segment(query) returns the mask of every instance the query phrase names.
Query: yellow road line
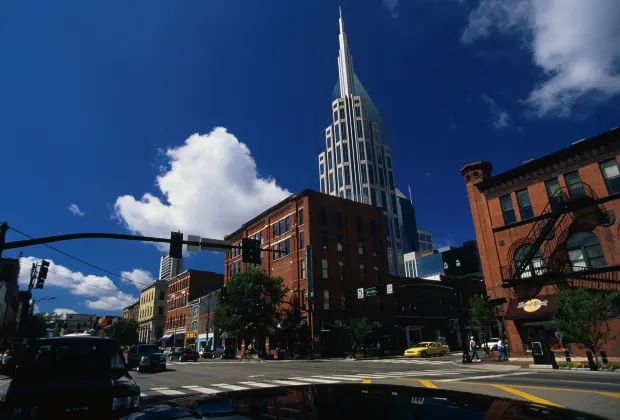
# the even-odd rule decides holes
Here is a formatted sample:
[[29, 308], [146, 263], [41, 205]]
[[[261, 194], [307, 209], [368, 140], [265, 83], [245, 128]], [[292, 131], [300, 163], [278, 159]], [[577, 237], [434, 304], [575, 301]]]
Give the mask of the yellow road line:
[[432, 381], [426, 380], [419, 380], [419, 382], [427, 388], [438, 389], [438, 387], [431, 382]]
[[552, 402], [536, 396], [504, 385], [494, 384], [493, 387], [497, 388], [510, 393], [514, 394], [531, 401], [535, 403], [558, 407], [562, 408], [562, 406], [558, 404]]
[[610, 392], [596, 391], [596, 393], [603, 395], [612, 397], [620, 399], [620, 393]]
[[363, 380], [362, 383], [365, 384], [370, 384], [371, 382], [371, 380], [369, 379], [365, 379], [367, 380]]

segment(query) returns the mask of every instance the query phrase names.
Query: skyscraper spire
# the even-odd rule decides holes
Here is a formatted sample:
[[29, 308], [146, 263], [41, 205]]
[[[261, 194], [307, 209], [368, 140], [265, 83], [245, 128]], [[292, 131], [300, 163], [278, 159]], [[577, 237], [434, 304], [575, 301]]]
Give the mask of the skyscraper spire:
[[340, 30], [339, 37], [339, 53], [338, 62], [339, 72], [340, 88], [341, 98], [353, 93], [353, 85], [354, 75], [351, 55], [350, 54], [346, 34], [344, 30], [344, 22], [341, 9], [339, 6], [339, 26]]

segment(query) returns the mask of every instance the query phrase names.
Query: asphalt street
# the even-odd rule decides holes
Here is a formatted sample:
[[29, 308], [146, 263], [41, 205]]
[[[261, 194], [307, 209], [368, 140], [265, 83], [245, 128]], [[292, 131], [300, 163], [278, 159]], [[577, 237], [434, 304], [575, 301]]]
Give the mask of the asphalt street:
[[[196, 362], [168, 362], [167, 370], [162, 372], [144, 373], [131, 372], [141, 389], [143, 406], [170, 399], [240, 390], [265, 388], [286, 385], [297, 385], [351, 383], [384, 384], [442, 389], [478, 393], [576, 409], [612, 419], [619, 419], [620, 405], [620, 373], [570, 372], [558, 371], [541, 372], [525, 368], [507, 371], [486, 370], [482, 364], [463, 365], [457, 362], [461, 356], [452, 355], [425, 359], [407, 359], [401, 358], [370, 360], [352, 360], [346, 359], [322, 360], [276, 361], [204, 360]], [[0, 393], [5, 393], [9, 380], [0, 380]]]

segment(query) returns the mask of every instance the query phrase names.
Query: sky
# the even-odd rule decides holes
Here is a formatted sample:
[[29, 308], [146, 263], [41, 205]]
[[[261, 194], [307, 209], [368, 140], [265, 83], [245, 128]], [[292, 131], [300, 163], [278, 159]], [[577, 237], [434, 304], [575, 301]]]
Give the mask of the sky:
[[[171, 230], [218, 239], [293, 192], [319, 188], [317, 157], [324, 146], [323, 132], [330, 120], [331, 95], [338, 76], [338, 5], [342, 7], [355, 72], [385, 117], [393, 159], [396, 186], [404, 192], [411, 186], [418, 226], [431, 232], [436, 246], [455, 245], [475, 238], [465, 187], [459, 169], [471, 161], [490, 160], [495, 174], [620, 125], [620, 3], [616, 0], [312, 0], [145, 1], [63, 2], [9, 0], [0, 4], [0, 128], [3, 194], [0, 200], [0, 219], [16, 229], [7, 234], [7, 241], [26, 239], [18, 231], [34, 237], [81, 232], [133, 233], [168, 238]], [[158, 275], [159, 259], [166, 249], [138, 241], [87, 239], [24, 248], [20, 284], [26, 285], [31, 264], [44, 258], [52, 262], [44, 289], [34, 291], [34, 298], [55, 297], [37, 303], [38, 310], [98, 314], [120, 314], [123, 307], [139, 298], [139, 289]], [[207, 252], [188, 254], [184, 267], [223, 273], [223, 254]], [[17, 257], [20, 250], [10, 250], [3, 257]]]

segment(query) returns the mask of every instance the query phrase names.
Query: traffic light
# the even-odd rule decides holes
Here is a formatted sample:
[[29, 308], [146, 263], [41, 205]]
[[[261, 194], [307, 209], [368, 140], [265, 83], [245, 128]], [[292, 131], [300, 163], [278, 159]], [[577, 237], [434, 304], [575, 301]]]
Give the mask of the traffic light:
[[255, 239], [243, 238], [242, 241], [242, 262], [246, 263], [261, 265], [260, 252], [260, 241]]
[[39, 271], [35, 287], [37, 289], [42, 289], [44, 285], [44, 283], [48, 273], [50, 262], [48, 261], [43, 260], [39, 269]]
[[183, 233], [179, 232], [171, 232], [170, 245], [169, 253], [169, 257], [174, 258], [181, 259], [182, 257], [183, 237]]

